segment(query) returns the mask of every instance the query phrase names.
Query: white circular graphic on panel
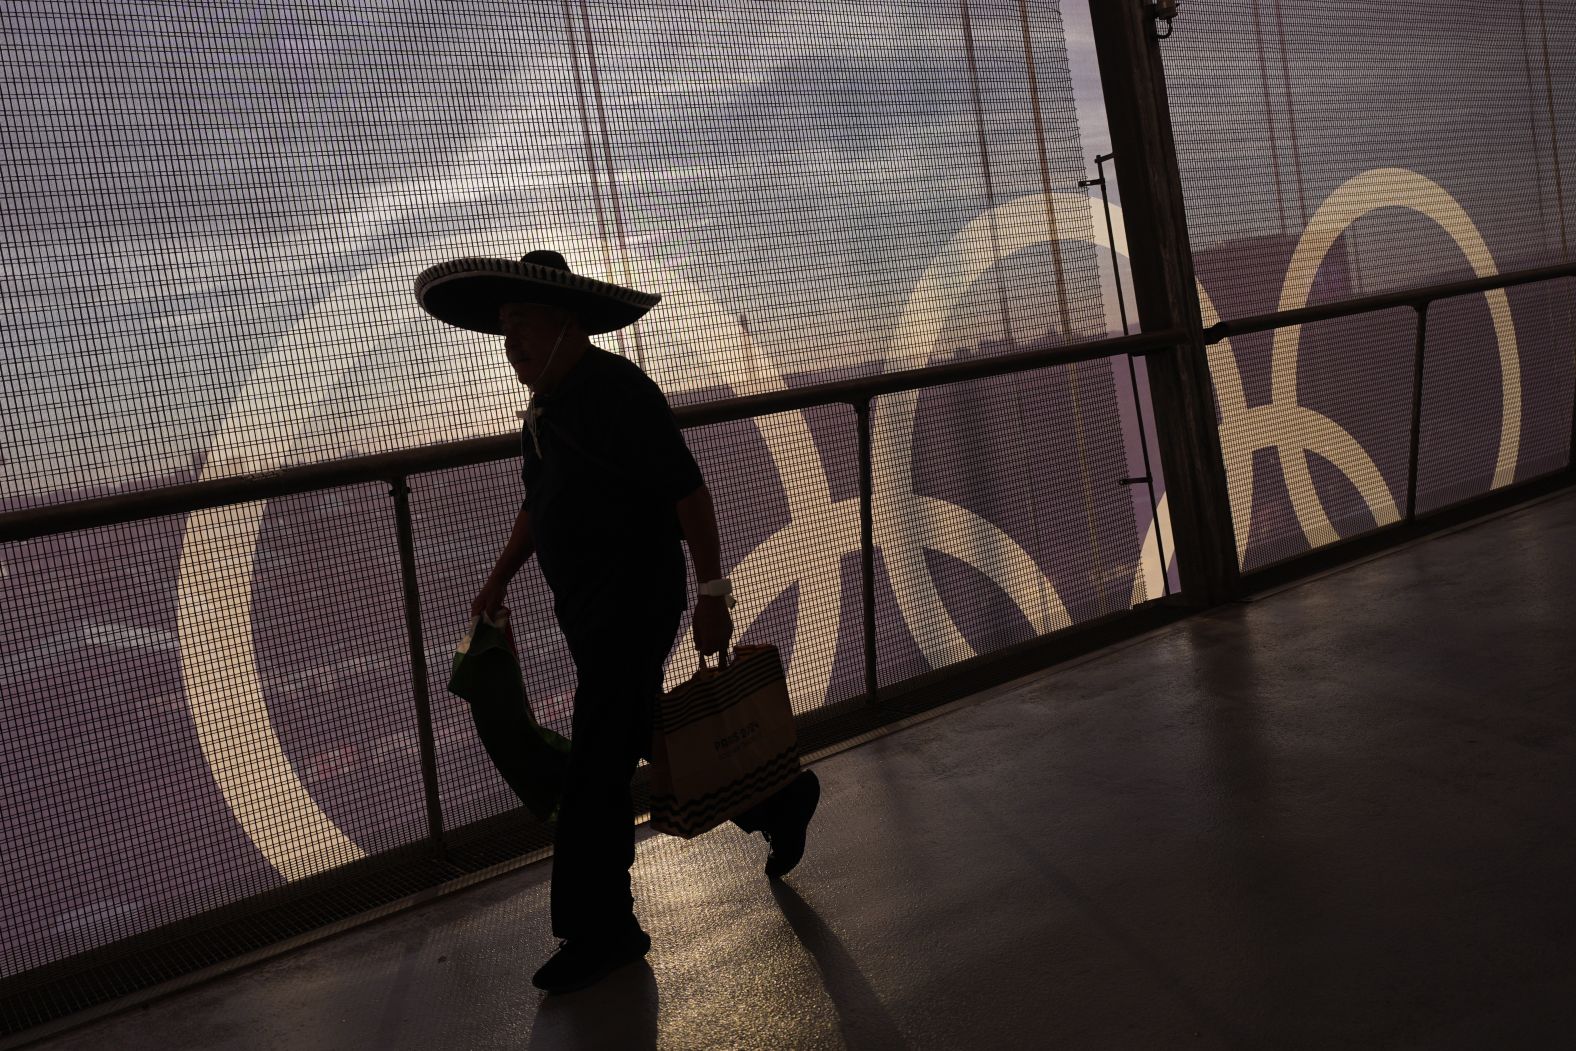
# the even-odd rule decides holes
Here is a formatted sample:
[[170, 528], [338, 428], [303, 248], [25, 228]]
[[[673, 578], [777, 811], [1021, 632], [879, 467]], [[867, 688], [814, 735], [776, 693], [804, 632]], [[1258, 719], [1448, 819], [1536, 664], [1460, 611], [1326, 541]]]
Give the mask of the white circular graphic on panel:
[[[201, 746], [226, 803], [259, 850], [286, 879], [295, 880], [364, 856], [302, 785], [271, 724], [252, 647], [252, 569], [265, 505], [261, 502], [193, 513], [188, 519], [180, 569], [179, 628], [186, 695]], [[941, 551], [988, 575], [1041, 633], [1069, 622], [1061, 600], [1029, 554], [996, 526], [959, 506], [912, 492], [912, 445], [916, 392], [879, 400], [872, 421], [873, 482], [879, 501], [874, 529], [906, 627], [932, 666], [975, 655], [938, 595], [923, 558], [925, 549]], [[840, 559], [858, 548], [858, 499], [833, 500], [820, 458], [794, 455], [814, 442], [803, 412], [789, 412], [756, 420], [790, 504], [790, 521], [733, 568], [740, 634], [789, 586], [802, 589], [788, 673], [795, 696], [825, 697], [840, 624]], [[277, 344], [237, 397], [212, 447], [203, 480], [282, 467], [304, 427], [357, 362], [318, 353], [328, 333], [340, 332], [350, 307], [409, 284], [411, 275], [436, 258], [466, 250], [433, 245], [394, 257], [338, 288]], [[1246, 543], [1252, 479], [1233, 467], [1242, 452], [1279, 443], [1289, 428], [1313, 429], [1315, 441], [1307, 446], [1348, 474], [1378, 517], [1395, 509], [1367, 453], [1337, 425], [1295, 403], [1295, 334], [1276, 341], [1276, 395], [1271, 404], [1248, 409], [1228, 342], [1211, 349], [1209, 362], [1223, 416], [1221, 428], [1240, 554]], [[909, 295], [888, 369], [927, 363], [951, 309], [991, 264], [987, 233], [992, 220], [1010, 232], [1002, 257], [1045, 242], [1045, 208], [1099, 209], [1087, 195], [1034, 195], [1011, 201], [969, 222], [937, 256]], [[1349, 181], [1317, 211], [1293, 260], [1310, 270], [1355, 217], [1382, 206], [1414, 207], [1451, 232], [1479, 273], [1494, 273], [1492, 260], [1464, 212], [1438, 186], [1414, 174], [1386, 168]], [[748, 338], [731, 336], [708, 298], [667, 274], [645, 269], [650, 286], [676, 290], [665, 302], [695, 307], [688, 340], [747, 368], [746, 393], [784, 389], [784, 381]], [[1514, 475], [1520, 371], [1507, 302], [1490, 297], [1501, 354], [1506, 419], [1495, 485]], [[1160, 591], [1159, 540], [1173, 553], [1165, 499], [1143, 542], [1133, 595]], [[359, 337], [374, 345], [379, 325], [390, 335], [424, 316], [412, 301], [405, 313], [357, 323]], [[1297, 514], [1311, 543], [1333, 533], [1316, 499]], [[1309, 288], [1288, 284], [1281, 307], [1302, 305]], [[1094, 214], [1094, 243], [1108, 250], [1102, 213]], [[1219, 319], [1202, 287], [1198, 288], [1206, 325]], [[689, 675], [689, 668], [670, 660], [668, 682]], [[659, 359], [648, 365], [660, 380], [667, 369]], [[1112, 206], [1113, 224], [1121, 231], [1121, 211]], [[520, 244], [536, 239], [532, 231], [520, 231]]]

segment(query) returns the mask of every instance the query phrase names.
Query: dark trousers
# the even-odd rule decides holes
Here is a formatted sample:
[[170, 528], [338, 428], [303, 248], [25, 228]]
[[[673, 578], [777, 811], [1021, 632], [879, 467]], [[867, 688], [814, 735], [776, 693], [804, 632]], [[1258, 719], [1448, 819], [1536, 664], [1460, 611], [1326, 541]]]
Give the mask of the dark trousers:
[[[625, 604], [605, 623], [562, 625], [579, 676], [572, 719], [570, 760], [555, 832], [551, 895], [552, 934], [560, 939], [604, 938], [634, 924], [629, 871], [635, 857], [630, 782], [639, 758], [650, 759], [653, 706], [661, 691], [663, 666], [672, 647], [682, 613], [677, 610]], [[528, 727], [526, 711], [471, 707], [478, 734], [496, 766], [511, 786], [522, 783], [520, 769], [524, 757], [516, 745]], [[772, 830], [775, 797], [735, 817], [734, 824], [747, 832]]]

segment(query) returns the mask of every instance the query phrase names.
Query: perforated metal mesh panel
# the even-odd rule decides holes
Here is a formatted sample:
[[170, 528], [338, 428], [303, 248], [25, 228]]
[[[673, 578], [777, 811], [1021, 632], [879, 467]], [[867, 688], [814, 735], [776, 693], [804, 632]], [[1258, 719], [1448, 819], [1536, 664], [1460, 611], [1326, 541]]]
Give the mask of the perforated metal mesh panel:
[[[1186, 6], [1171, 38], [1162, 45], [1189, 229], [1208, 322], [1568, 261], [1576, 207], [1570, 25], [1553, 7], [1534, 0], [1492, 4], [1453, 0], [1420, 8], [1348, 0], [1228, 0]], [[1548, 393], [1571, 387], [1570, 298], [1547, 290], [1531, 296], [1512, 294], [1507, 317], [1492, 325], [1486, 296], [1432, 308], [1423, 412], [1424, 454], [1418, 494], [1421, 509], [1557, 468], [1568, 459], [1570, 406]], [[1272, 397], [1279, 406], [1319, 404], [1319, 411], [1381, 467], [1385, 490], [1405, 493], [1406, 463], [1394, 461], [1394, 413], [1410, 413], [1411, 371], [1392, 367], [1401, 349], [1393, 315], [1345, 324], [1340, 341], [1288, 346], [1297, 361], [1298, 383]], [[1248, 567], [1372, 527], [1366, 515], [1347, 519], [1332, 532], [1309, 528], [1309, 521], [1341, 519], [1338, 494], [1359, 483], [1345, 470], [1346, 480], [1319, 484], [1321, 510], [1294, 522], [1267, 504], [1255, 504]], [[1225, 359], [1213, 358], [1226, 434], [1273, 396], [1254, 382], [1266, 336], [1233, 340], [1236, 370], [1249, 393], [1246, 407], [1224, 398]], [[1288, 413], [1255, 441], [1296, 457], [1301, 415]], [[1516, 364], [1510, 373], [1495, 366], [1502, 353]]]
[[[805, 714], [863, 692], [862, 605], [859, 584], [858, 468], [854, 414], [849, 406], [828, 406], [805, 411], [774, 414], [749, 421], [693, 429], [685, 432], [717, 505], [723, 564], [733, 582], [738, 604], [732, 612], [739, 642], [776, 644], [784, 662], [791, 702], [796, 714]], [[687, 679], [697, 668], [690, 617], [686, 615], [666, 671], [669, 688]]]
[[155, 486], [166, 472], [192, 472], [215, 443], [230, 443], [256, 469], [495, 431], [519, 393], [488, 338], [443, 327], [416, 307], [411, 280], [425, 266], [458, 255], [516, 256], [543, 245], [560, 248], [578, 271], [663, 293], [662, 308], [608, 345], [642, 363], [675, 397], [751, 388], [744, 341], [778, 374], [866, 369], [893, 355], [924, 356], [911, 324], [928, 310], [949, 240], [1001, 205], [965, 258], [981, 288], [941, 307], [957, 346], [1104, 326], [1098, 302], [1068, 290], [1095, 262], [1087, 213], [1008, 205], [1070, 190], [1085, 171], [1056, 2], [896, 0], [874, 5], [797, 3], [727, 8], [684, 2], [465, 2], [432, 9], [402, 2], [94, 4], [21, 0], [6, 7], [1, 162], [7, 171], [6, 500], [60, 501], [93, 486]]
[[1121, 481], [1128, 469], [1112, 367], [1126, 364], [1103, 360], [883, 397], [875, 402], [872, 428], [875, 469], [875, 531], [882, 571], [876, 610], [882, 682], [892, 682], [1131, 606], [1148, 597], [1138, 562], [1139, 545], [1131, 499]]
[[[418, 310], [412, 278], [444, 258], [558, 248], [578, 271], [663, 294], [661, 307], [603, 345], [638, 361], [681, 404], [1100, 335], [1106, 327], [1061, 10], [1052, 0], [890, 0], [880, 3], [512, 2], [100, 3], [16, 0], [0, 25], [6, 351], [0, 362], [0, 510], [10, 511], [513, 430], [524, 397], [495, 340], [447, 328]], [[0, 813], [7, 978], [427, 835], [393, 503], [386, 486], [369, 484], [4, 550], [5, 788], [20, 800]], [[920, 395], [914, 442], [882, 453], [883, 472], [911, 459], [916, 490], [978, 519], [944, 523], [923, 568], [976, 651], [1022, 636], [1017, 590], [979, 581], [978, 539], [1009, 533], [1061, 596], [1066, 616], [1036, 598], [1035, 632], [1126, 606], [1137, 552], [1110, 369], [1097, 363], [976, 390]], [[720, 506], [725, 562], [740, 577], [743, 638], [782, 645], [797, 711], [804, 715], [864, 691], [853, 412], [840, 406], [700, 429], [690, 437]], [[451, 829], [516, 806], [477, 744], [466, 708], [444, 690], [450, 656], [520, 498], [514, 464], [412, 477], [410, 498], [442, 817]], [[510, 590], [529, 694], [542, 722], [567, 734], [574, 677], [534, 565]], [[931, 667], [898, 620], [882, 619], [883, 682]], [[689, 672], [686, 623], [668, 678]]]
[[173, 586], [180, 550], [180, 522], [158, 521], [8, 546], [4, 553], [5, 602], [0, 603], [0, 673], [7, 729], [0, 736], [0, 764], [5, 781], [4, 835], [0, 837], [0, 914], [4, 914], [3, 965], [5, 975], [170, 921], [190, 910], [223, 903], [234, 892], [188, 862], [193, 844], [204, 844], [218, 856], [241, 862], [242, 878], [257, 875], [255, 851], [228, 813], [208, 771], [186, 707], [178, 651], [177, 601]]
[[[1425, 360], [1419, 456], [1418, 509], [1431, 510], [1470, 498], [1512, 482], [1530, 479], [1564, 467], [1569, 459], [1576, 334], [1571, 308], [1573, 281], [1563, 280], [1508, 289], [1501, 295], [1477, 296], [1435, 303], [1430, 309]], [[1496, 339], [1497, 331], [1513, 332], [1513, 338]], [[1506, 317], [1513, 319], [1513, 326], [1502, 325]]]
[[[1416, 319], [1413, 311], [1402, 309], [1241, 336], [1211, 348], [1210, 361], [1221, 411], [1221, 442], [1233, 512], [1239, 526], [1238, 542], [1243, 569], [1258, 569], [1335, 540], [1399, 521], [1406, 503]], [[1277, 384], [1297, 390], [1298, 402], [1276, 402], [1271, 395]], [[1352, 405], [1364, 405], [1366, 412], [1350, 415]], [[1332, 421], [1345, 419], [1344, 429]]]
[[282, 884], [418, 838], [425, 833], [408, 662], [392, 549], [392, 516], [374, 489], [357, 488], [77, 534], [7, 548], [3, 623], [6, 690], [4, 852], [5, 971], [9, 975], [269, 890]]
[[[496, 772], [478, 738], [467, 702], [447, 692], [454, 649], [470, 624], [470, 608], [510, 533], [521, 499], [518, 459], [419, 476], [410, 481], [417, 571], [419, 581], [441, 805], [446, 825], [453, 828], [521, 805]], [[510, 587], [506, 603], [531, 710], [540, 723], [568, 737], [574, 685], [573, 667], [551, 611], [551, 596], [533, 559], [521, 570]]]

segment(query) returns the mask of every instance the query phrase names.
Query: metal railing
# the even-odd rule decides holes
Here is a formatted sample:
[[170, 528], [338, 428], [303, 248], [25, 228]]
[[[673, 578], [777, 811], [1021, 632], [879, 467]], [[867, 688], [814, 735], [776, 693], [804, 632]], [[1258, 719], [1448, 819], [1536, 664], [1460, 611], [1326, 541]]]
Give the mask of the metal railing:
[[[393, 503], [429, 842], [435, 851], [442, 851], [444, 831], [414, 545], [409, 479], [414, 475], [492, 462], [518, 456], [517, 434], [435, 444], [431, 446], [91, 499], [0, 515], [0, 542], [20, 542], [89, 529], [358, 484], [387, 482]], [[865, 700], [873, 705], [878, 698], [876, 633], [871, 402], [881, 395], [1125, 355], [1146, 354], [1175, 348], [1183, 334], [1170, 331], [1054, 346], [909, 369], [675, 408], [680, 425], [689, 428], [731, 422], [820, 406], [846, 404], [854, 408], [857, 433]]]
[[[511, 458], [518, 454], [518, 435], [511, 434], [438, 443], [421, 447], [89, 499], [0, 514], [0, 543], [36, 539], [70, 532], [344, 486], [384, 481], [395, 484], [410, 475], [469, 466]], [[679, 406], [673, 410], [681, 426], [687, 428], [752, 419], [773, 414], [835, 404], [864, 405], [881, 395], [1129, 354], [1147, 354], [1175, 347], [1184, 337], [1178, 329], [1158, 332], [1068, 344], [920, 367], [754, 395]]]
[[[1417, 315], [1412, 377], [1406, 505], [1401, 521], [1377, 528], [1375, 532], [1415, 523], [1428, 310], [1437, 301], [1576, 276], [1576, 264], [1567, 263], [1415, 288], [1218, 322], [1203, 332], [1205, 342], [1212, 345], [1234, 336], [1270, 331], [1311, 323], [1384, 311], [1401, 307], [1411, 307]], [[1576, 469], [1576, 407], [1573, 407], [1572, 441], [1568, 469]], [[1576, 341], [1576, 331], [1569, 336]]]
[[[21, 542], [95, 528], [352, 485], [385, 482], [390, 487], [405, 608], [414, 707], [427, 826], [424, 850], [438, 862], [447, 855], [416, 568], [409, 480], [414, 475], [510, 459], [518, 454], [518, 436], [508, 434], [97, 498], [0, 514], [0, 543]], [[939, 364], [675, 408], [681, 426], [688, 428], [738, 421], [821, 406], [845, 404], [854, 409], [857, 441], [865, 696], [846, 703], [874, 707], [878, 702], [871, 418], [873, 400], [879, 396], [1105, 358], [1202, 349], [1182, 329], [1166, 330]], [[1575, 276], [1576, 265], [1560, 265], [1448, 283], [1221, 322], [1203, 333], [1203, 342], [1214, 343], [1232, 336], [1409, 306], [1418, 312], [1414, 359], [1406, 515], [1402, 521], [1363, 534], [1382, 543], [1415, 522], [1422, 384], [1428, 308], [1438, 300]], [[1250, 580], [1342, 545], [1331, 545], [1242, 575]], [[1125, 623], [1140, 623], [1137, 609], [1113, 616]], [[1453, 506], [1485, 503], [1497, 494], [1484, 493]], [[1199, 606], [1199, 595], [1183, 592], [1183, 603]], [[971, 663], [987, 663], [1000, 655], [992, 652]], [[1180, 560], [1190, 556], [1185, 546], [1174, 554]], [[1022, 663], [1023, 654], [1014, 654], [1008, 661]]]
[[[429, 840], [440, 850], [444, 833], [413, 538], [409, 478], [413, 475], [492, 462], [517, 456], [518, 437], [512, 434], [435, 444], [430, 446], [97, 498], [0, 515], [0, 542], [20, 542], [88, 529], [357, 484], [388, 482], [394, 509]], [[1048, 347], [997, 356], [945, 363], [675, 408], [681, 427], [693, 428], [842, 403], [854, 408], [857, 434], [863, 655], [866, 702], [878, 700], [875, 592], [871, 402], [882, 395], [1117, 356], [1144, 355], [1176, 349], [1187, 339], [1182, 330], [1169, 330]], [[1212, 344], [1233, 336], [1410, 306], [1419, 314], [1414, 359], [1406, 512], [1399, 526], [1415, 522], [1423, 373], [1428, 306], [1438, 300], [1576, 276], [1576, 263], [1448, 283], [1220, 322], [1204, 331], [1204, 340]]]
[[[422, 775], [430, 842], [444, 843], [427, 669], [410, 508], [410, 476], [510, 459], [519, 452], [519, 438], [511, 433], [257, 473], [0, 514], [0, 542], [17, 542], [93, 528], [371, 482], [388, 482], [394, 510]], [[908, 369], [675, 408], [681, 427], [699, 427], [842, 403], [854, 408], [859, 462], [859, 550], [862, 587], [865, 701], [878, 701], [875, 607], [875, 534], [870, 404], [878, 396], [1118, 356], [1149, 355], [1184, 345], [1184, 331], [1166, 330]], [[1235, 336], [1407, 306], [1417, 310], [1417, 337], [1412, 374], [1411, 444], [1407, 458], [1407, 499], [1402, 526], [1417, 519], [1417, 470], [1428, 306], [1439, 300], [1576, 276], [1576, 265], [1559, 265], [1504, 274], [1223, 321], [1203, 332], [1208, 345]]]

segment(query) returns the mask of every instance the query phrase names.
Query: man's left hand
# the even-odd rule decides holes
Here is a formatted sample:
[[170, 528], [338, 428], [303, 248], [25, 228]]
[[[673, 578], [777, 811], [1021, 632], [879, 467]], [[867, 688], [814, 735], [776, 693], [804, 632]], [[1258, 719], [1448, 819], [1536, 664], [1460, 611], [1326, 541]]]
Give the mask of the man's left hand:
[[720, 652], [727, 647], [733, 632], [733, 624], [724, 599], [718, 596], [698, 596], [695, 604], [693, 620], [693, 630], [695, 649], [704, 656]]

